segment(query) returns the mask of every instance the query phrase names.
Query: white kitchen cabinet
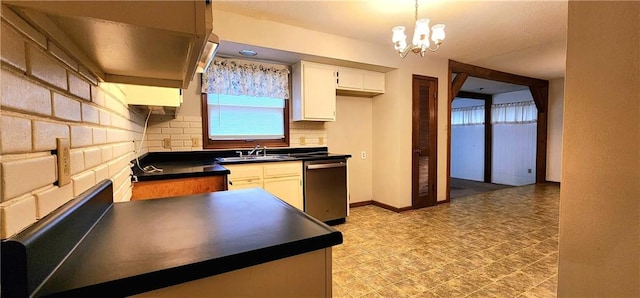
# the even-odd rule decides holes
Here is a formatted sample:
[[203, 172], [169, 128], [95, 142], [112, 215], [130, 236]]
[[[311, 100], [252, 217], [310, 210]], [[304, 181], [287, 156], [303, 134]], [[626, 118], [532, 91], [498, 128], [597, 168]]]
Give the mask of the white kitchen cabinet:
[[295, 161], [293, 162], [288, 162], [268, 163], [264, 164], [264, 189], [279, 198], [302, 211], [304, 208], [302, 186], [302, 165], [300, 161]]
[[117, 84], [126, 98], [126, 103], [130, 105], [164, 106], [171, 107], [179, 107], [182, 103], [182, 94], [181, 89], [175, 88], [158, 87], [126, 84]]
[[260, 164], [241, 164], [239, 165], [224, 165], [231, 172], [228, 177], [228, 190], [232, 190], [250, 188], [263, 188], [263, 177], [263, 166]]
[[232, 172], [228, 177], [228, 189], [231, 190], [257, 187], [262, 188], [284, 201], [301, 210], [304, 208], [302, 186], [302, 165], [300, 161], [292, 161], [290, 162], [256, 163], [249, 164], [227, 165], [224, 166]]
[[363, 91], [379, 92], [381, 94], [385, 92], [385, 73], [376, 72], [372, 71], [362, 70], [363, 80]]
[[385, 92], [385, 77], [384, 73], [345, 67], [337, 67], [337, 75], [336, 90], [339, 95], [373, 96], [381, 94]]
[[335, 121], [336, 109], [336, 94], [335, 67], [330, 65], [326, 65], [302, 61], [292, 66], [292, 94], [292, 113], [294, 121]]

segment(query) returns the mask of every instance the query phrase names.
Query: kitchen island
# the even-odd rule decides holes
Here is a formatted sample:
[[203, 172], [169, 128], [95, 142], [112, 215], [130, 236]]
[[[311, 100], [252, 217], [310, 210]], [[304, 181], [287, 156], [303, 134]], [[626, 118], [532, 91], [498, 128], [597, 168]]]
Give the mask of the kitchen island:
[[208, 296], [298, 296], [331, 297], [331, 247], [342, 243], [342, 234], [260, 189], [227, 191], [157, 200], [139, 201], [114, 204], [110, 201], [112, 194], [111, 182], [106, 180], [65, 205], [26, 230], [2, 242], [2, 290], [9, 296], [29, 296], [62, 295], [87, 296], [174, 295], [189, 296], [196, 294]]

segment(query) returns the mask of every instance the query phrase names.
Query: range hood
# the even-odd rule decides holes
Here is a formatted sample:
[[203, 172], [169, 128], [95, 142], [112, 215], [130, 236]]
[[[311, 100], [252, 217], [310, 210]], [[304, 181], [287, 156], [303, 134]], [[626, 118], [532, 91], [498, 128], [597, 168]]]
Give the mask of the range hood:
[[[108, 82], [155, 86], [186, 89], [191, 80], [202, 57], [211, 57], [210, 53], [204, 53], [212, 31], [212, 6], [210, 0], [178, 1], [9, 1], [2, 0], [3, 9], [9, 8], [16, 14], [41, 31], [75, 57], [102, 81]], [[210, 37], [216, 41], [216, 36]]]
[[207, 43], [199, 61], [196, 71], [198, 73], [203, 73], [204, 71], [209, 65], [212, 61], [219, 47], [219, 37], [215, 34], [211, 33], [209, 37]]

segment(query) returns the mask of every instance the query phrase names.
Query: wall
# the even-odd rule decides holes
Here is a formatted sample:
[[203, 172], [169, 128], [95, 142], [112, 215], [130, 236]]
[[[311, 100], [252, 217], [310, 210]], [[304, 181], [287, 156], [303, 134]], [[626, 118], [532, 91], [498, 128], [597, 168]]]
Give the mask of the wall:
[[485, 128], [484, 125], [456, 125], [451, 127], [451, 177], [456, 178], [479, 181], [484, 181], [484, 132]]
[[567, 67], [566, 65], [562, 151], [562, 186], [560, 190], [558, 297], [640, 297], [640, 66], [640, 2], [592, 2], [570, 1], [568, 9]]
[[[1, 221], [0, 238], [6, 238], [30, 225], [103, 179], [111, 179], [114, 183], [114, 201], [128, 201], [131, 195], [129, 162], [134, 158], [134, 140], [141, 140], [143, 117], [127, 108], [117, 90], [97, 86], [97, 80], [77, 59], [69, 55], [36, 30], [18, 19], [10, 10], [3, 7], [2, 14], [1, 56], [2, 60], [0, 107], [0, 193], [0, 215]], [[57, 186], [56, 138], [69, 138], [71, 146], [70, 164], [72, 179], [71, 183], [63, 186]]]
[[[479, 181], [484, 181], [484, 125], [456, 125], [451, 127], [451, 165], [450, 174], [452, 178], [456, 178]], [[470, 107], [477, 106], [484, 106], [484, 100], [455, 98], [452, 104], [452, 108]]]
[[564, 92], [564, 78], [549, 80], [549, 92], [547, 132], [547, 167], [546, 178], [548, 181], [561, 182], [562, 144], [562, 136]]
[[[338, 152], [352, 155], [352, 158], [348, 160], [349, 170], [350, 192], [350, 203], [369, 201], [373, 199], [372, 188], [373, 176], [372, 178], [373, 141], [372, 116], [373, 98], [338, 96], [337, 101], [336, 121], [327, 123], [327, 134], [330, 140], [328, 146], [330, 152]], [[366, 159], [361, 159], [361, 152], [366, 152]]]
[[[535, 183], [536, 171], [536, 138], [537, 126], [534, 122], [530, 124], [493, 124], [492, 155], [492, 183], [520, 186]], [[519, 91], [509, 92], [493, 95], [493, 104], [498, 104], [514, 102], [532, 101], [533, 99], [529, 90], [523, 90]]]

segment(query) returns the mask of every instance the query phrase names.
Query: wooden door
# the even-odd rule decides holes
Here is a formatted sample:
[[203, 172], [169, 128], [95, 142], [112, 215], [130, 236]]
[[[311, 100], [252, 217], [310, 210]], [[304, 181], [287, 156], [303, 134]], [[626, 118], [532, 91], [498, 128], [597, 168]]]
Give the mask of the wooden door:
[[414, 75], [413, 80], [412, 94], [413, 100], [413, 108], [412, 119], [413, 123], [412, 160], [412, 208], [421, 208], [430, 206], [434, 206], [437, 202], [436, 182], [437, 146], [437, 132], [436, 128], [437, 118], [437, 78]]

